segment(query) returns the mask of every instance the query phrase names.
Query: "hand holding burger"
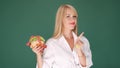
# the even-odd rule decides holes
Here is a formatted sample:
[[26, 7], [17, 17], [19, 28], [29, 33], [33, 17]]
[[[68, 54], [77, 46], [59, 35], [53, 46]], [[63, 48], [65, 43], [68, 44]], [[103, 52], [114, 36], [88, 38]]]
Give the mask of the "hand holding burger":
[[33, 52], [37, 53], [36, 54], [40, 53], [44, 52], [43, 51], [47, 46], [45, 44], [45, 39], [41, 36], [31, 36], [28, 43], [26, 45], [30, 47], [31, 49], [32, 47]]

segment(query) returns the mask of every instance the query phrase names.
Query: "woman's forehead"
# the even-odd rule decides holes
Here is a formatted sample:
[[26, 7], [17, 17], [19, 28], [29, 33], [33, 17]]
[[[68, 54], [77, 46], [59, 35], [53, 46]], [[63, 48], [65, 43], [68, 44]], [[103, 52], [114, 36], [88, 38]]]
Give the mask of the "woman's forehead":
[[75, 11], [69, 8], [67, 8], [65, 14], [68, 15], [76, 15]]

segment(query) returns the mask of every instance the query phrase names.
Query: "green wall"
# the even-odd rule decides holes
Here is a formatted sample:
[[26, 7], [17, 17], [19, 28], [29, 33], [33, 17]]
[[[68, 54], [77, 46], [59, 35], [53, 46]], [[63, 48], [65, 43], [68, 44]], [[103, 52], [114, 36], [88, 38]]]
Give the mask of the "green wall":
[[120, 48], [120, 1], [118, 0], [62, 0], [36, 0], [1, 0], [0, 3], [0, 68], [35, 68], [36, 60], [35, 54], [32, 52], [30, 48], [25, 45], [31, 35], [39, 35], [43, 36], [46, 40], [51, 37], [53, 32], [54, 28], [55, 15], [58, 7], [62, 4], [63, 4], [67, 3], [72, 5], [77, 9], [79, 16], [78, 25], [79, 23], [79, 28], [78, 32], [81, 33], [81, 32], [85, 32], [85, 36], [87, 37], [90, 42], [93, 56], [93, 61], [94, 65], [90, 68], [119, 68], [120, 66], [120, 52], [119, 54]]

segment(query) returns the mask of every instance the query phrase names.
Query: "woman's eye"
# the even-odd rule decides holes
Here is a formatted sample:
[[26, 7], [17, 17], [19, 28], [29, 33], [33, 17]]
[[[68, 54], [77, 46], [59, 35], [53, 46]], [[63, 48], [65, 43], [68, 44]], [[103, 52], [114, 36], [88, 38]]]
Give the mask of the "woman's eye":
[[75, 16], [73, 16], [73, 18], [78, 18]]
[[71, 16], [66, 16], [68, 18]]
[[66, 18], [69, 19], [76, 19], [77, 17], [78, 16], [66, 15]]

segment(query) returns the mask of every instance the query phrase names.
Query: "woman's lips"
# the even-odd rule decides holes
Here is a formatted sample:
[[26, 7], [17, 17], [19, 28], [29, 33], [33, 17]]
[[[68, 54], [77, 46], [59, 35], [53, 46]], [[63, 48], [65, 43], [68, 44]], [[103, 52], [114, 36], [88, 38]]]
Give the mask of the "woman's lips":
[[69, 24], [74, 25], [75, 25], [75, 22], [73, 22]]

